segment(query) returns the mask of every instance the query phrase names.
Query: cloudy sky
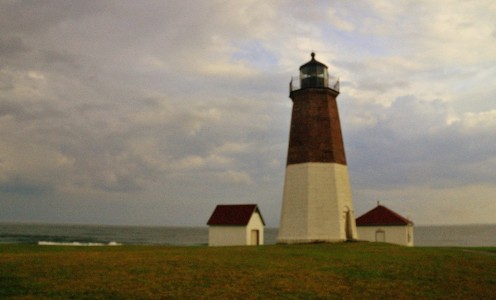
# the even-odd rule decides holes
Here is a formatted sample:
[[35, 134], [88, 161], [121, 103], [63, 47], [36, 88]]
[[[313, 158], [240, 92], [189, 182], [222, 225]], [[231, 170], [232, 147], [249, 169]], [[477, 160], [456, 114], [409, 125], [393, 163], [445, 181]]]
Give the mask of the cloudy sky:
[[396, 0], [324, 1], [216, 1], [53, 0], [27, 1], [0, 0], [0, 222], [31, 222], [191, 226], [204, 225], [217, 203], [258, 203], [269, 226], [278, 226], [281, 204], [291, 108], [287, 87], [291, 77], [298, 74], [298, 67], [309, 60], [313, 49], [318, 60], [328, 65], [331, 74], [341, 77], [341, 93], [338, 99], [356, 216], [374, 207], [378, 201], [419, 224], [496, 223], [496, 21], [496, 4], [493, 0], [457, 1], [400, 1]]

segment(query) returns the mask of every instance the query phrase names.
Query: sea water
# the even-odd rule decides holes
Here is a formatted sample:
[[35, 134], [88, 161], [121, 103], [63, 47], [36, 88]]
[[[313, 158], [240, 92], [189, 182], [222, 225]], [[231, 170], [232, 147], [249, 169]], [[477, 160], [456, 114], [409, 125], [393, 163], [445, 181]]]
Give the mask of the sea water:
[[208, 243], [208, 229], [201, 227], [157, 227], [135, 226], [111, 226], [89, 225], [71, 225], [49, 224], [28, 224], [0, 223], [0, 244], [11, 243], [50, 245], [76, 245], [81, 246], [86, 245], [90, 246], [105, 245], [119, 245], [123, 244], [136, 245], [202, 245]]
[[[208, 227], [162, 227], [126, 226], [75, 225], [41, 224], [0, 223], [0, 244], [25, 244], [58, 245], [94, 246], [107, 245], [164, 245], [185, 246], [208, 245]], [[415, 246], [496, 246], [496, 223], [487, 225], [460, 225], [438, 226], [414, 226], [414, 238]], [[276, 244], [277, 228], [265, 228], [265, 244]]]

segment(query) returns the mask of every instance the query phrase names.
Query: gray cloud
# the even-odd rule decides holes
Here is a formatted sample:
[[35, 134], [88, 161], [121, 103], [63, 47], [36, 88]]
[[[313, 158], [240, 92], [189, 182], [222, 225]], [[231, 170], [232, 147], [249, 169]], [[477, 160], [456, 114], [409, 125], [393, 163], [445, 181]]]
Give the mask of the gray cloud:
[[[7, 208], [0, 212], [0, 220], [18, 220], [139, 224], [202, 225], [216, 203], [259, 203], [270, 226], [276, 226], [279, 218], [291, 105], [288, 95], [288, 81], [308, 59], [310, 50], [317, 50], [319, 59], [328, 64], [332, 73], [341, 77], [340, 109], [357, 212], [380, 198], [390, 201], [394, 208], [412, 210], [411, 216], [427, 216], [426, 206], [413, 206], [416, 189], [443, 210], [450, 204], [439, 193], [457, 189], [460, 196], [495, 181], [494, 154], [496, 145], [491, 138], [496, 125], [491, 121], [494, 111], [488, 101], [493, 98], [494, 68], [490, 67], [494, 38], [476, 57], [471, 46], [481, 43], [471, 32], [474, 28], [491, 28], [487, 36], [495, 32], [492, 20], [476, 16], [477, 9], [484, 10], [486, 6], [469, 5], [469, 16], [459, 16], [464, 32], [451, 36], [461, 25], [446, 23], [443, 18], [457, 13], [435, 4], [376, 6], [373, 2], [308, 4], [271, 2], [179, 1], [152, 2], [120, 1], [47, 1], [0, 3], [0, 201]], [[491, 189], [481, 188], [481, 204]], [[26, 209], [35, 197], [37, 202], [31, 209]], [[453, 222], [448, 215], [441, 222]], [[59, 212], [49, 212], [42, 204]]]
[[440, 101], [419, 101], [413, 97], [398, 98], [390, 108], [375, 109], [372, 113], [377, 121], [374, 125], [365, 127], [358, 130], [351, 130], [347, 139], [348, 143], [348, 154], [353, 175], [356, 181], [356, 185], [366, 188], [381, 189], [417, 186], [426, 186], [434, 188], [453, 188], [466, 185], [481, 184], [492, 184], [496, 178], [489, 170], [494, 167], [494, 154], [496, 150], [496, 146], [489, 138], [489, 131], [494, 130], [494, 125], [486, 128], [480, 127], [477, 131], [465, 129], [463, 120], [448, 122], [453, 113], [448, 104]]
[[17, 37], [11, 37], [13, 36], [9, 37], [0, 38], [0, 56], [5, 57], [19, 55], [20, 53], [28, 51], [28, 48], [22, 40], [21, 38]]
[[32, 181], [27, 178], [23, 178], [19, 176], [13, 176], [8, 178], [0, 183], [0, 194], [6, 194], [7, 197], [14, 195], [20, 196], [35, 197], [40, 197], [44, 196], [53, 192], [53, 188], [50, 184], [39, 182]]

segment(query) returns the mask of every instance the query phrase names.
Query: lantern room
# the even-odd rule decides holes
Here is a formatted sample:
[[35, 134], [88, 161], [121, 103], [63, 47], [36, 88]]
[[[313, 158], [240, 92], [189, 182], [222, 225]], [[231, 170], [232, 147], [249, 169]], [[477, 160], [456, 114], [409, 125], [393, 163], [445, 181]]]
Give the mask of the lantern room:
[[300, 67], [300, 71], [299, 78], [292, 77], [290, 84], [290, 92], [295, 91], [300, 89], [311, 88], [329, 88], [339, 93], [339, 79], [329, 76], [328, 69], [326, 65], [320, 62], [315, 59], [315, 54], [313, 51], [311, 54], [311, 60]]
[[315, 60], [315, 54], [313, 51], [311, 54], [312, 60], [300, 67], [300, 76], [301, 88], [318, 87], [328, 87], [328, 82], [329, 78], [328, 73], [327, 66]]

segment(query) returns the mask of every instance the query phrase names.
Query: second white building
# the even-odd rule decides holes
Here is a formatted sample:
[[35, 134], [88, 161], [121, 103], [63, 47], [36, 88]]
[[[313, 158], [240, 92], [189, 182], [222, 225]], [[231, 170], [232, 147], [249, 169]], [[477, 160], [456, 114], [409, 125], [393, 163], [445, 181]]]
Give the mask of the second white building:
[[383, 206], [378, 203], [377, 207], [364, 214], [356, 219], [357, 230], [359, 239], [374, 242], [383, 242], [408, 246], [414, 246], [413, 229], [413, 222], [384, 206]]

